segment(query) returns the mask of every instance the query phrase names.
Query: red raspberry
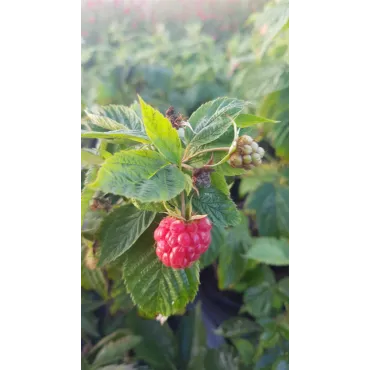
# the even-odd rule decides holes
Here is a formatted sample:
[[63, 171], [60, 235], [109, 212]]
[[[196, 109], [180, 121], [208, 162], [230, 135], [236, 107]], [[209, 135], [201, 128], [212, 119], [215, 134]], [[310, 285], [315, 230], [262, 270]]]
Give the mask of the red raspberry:
[[164, 265], [176, 269], [182, 269], [190, 267], [194, 262], [200, 258], [200, 255], [206, 252], [211, 242], [211, 234], [212, 224], [208, 217], [187, 222], [171, 217], [165, 217], [160, 223], [154, 234], [154, 238], [156, 241], [156, 253], [158, 257]]

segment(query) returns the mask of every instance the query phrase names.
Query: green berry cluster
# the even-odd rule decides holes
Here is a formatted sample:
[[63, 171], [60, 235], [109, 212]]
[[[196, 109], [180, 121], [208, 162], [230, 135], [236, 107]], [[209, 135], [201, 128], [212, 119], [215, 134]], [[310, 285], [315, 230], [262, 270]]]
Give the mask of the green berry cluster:
[[233, 167], [238, 168], [243, 168], [247, 170], [259, 165], [262, 163], [262, 159], [265, 153], [264, 149], [257, 144], [253, 139], [253, 138], [247, 135], [243, 135], [237, 139], [236, 151], [230, 156], [228, 163]]

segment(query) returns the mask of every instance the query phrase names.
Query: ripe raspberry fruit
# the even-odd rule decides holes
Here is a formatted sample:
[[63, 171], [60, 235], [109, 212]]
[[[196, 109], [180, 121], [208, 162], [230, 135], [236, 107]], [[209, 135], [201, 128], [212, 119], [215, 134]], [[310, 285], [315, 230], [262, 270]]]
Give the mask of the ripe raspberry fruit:
[[160, 223], [154, 234], [154, 238], [156, 241], [156, 254], [163, 264], [174, 269], [182, 269], [190, 267], [194, 262], [200, 258], [200, 255], [206, 252], [211, 242], [211, 236], [212, 224], [208, 217], [203, 218], [186, 222], [172, 217], [165, 217]]

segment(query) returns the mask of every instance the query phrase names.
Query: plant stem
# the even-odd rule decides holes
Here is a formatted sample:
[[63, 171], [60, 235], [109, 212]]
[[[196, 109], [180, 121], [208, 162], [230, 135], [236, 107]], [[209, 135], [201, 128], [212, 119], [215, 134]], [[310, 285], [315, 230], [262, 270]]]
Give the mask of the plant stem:
[[107, 150], [106, 149], [108, 144], [106, 140], [102, 139], [100, 139], [100, 141], [98, 149], [98, 154], [101, 155], [103, 151]]
[[185, 195], [184, 190], [181, 194], [181, 216], [184, 218], [186, 218], [186, 208], [185, 199]]
[[190, 171], [192, 171], [194, 168], [192, 166], [182, 163], [181, 166], [186, 169]]
[[209, 152], [222, 151], [229, 151], [229, 147], [220, 147], [218, 148], [213, 148], [205, 149], [196, 153], [193, 155], [183, 159], [183, 162], [185, 162], [201, 154]]

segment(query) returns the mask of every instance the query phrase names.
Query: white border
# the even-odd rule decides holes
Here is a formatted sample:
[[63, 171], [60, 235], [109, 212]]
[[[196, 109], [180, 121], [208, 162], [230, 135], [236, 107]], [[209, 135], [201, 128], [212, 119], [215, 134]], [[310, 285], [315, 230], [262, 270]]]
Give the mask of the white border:
[[368, 111], [370, 95], [368, 7], [366, 2], [314, 1], [290, 1], [290, 368], [295, 370], [330, 369], [364, 369], [369, 367], [368, 350], [369, 343], [368, 334], [370, 328], [368, 308], [370, 241], [368, 234], [370, 228], [369, 135], [370, 120]]
[[1, 140], [0, 149], [1, 157], [0, 178], [2, 201], [0, 285], [1, 283], [1, 349], [0, 369], [78, 369], [80, 365], [80, 204], [80, 44], [80, 29], [81, 9], [78, 1], [45, 1], [9, 1], [2, 3], [0, 28], [1, 46], [0, 70], [1, 76]]
[[[2, 50], [1, 63], [1, 143], [0, 148], [2, 210], [0, 267], [2, 336], [1, 368], [77, 369], [80, 362], [80, 163], [80, 4], [73, 0], [60, 2], [40, 1], [35, 2], [19, 1], [2, 3], [0, 29]], [[290, 208], [290, 330], [290, 369], [362, 369], [368, 366], [369, 321], [368, 317], [369, 253], [369, 144], [369, 36], [367, 3], [313, 0], [308, 2], [291, 1], [290, 12]]]

